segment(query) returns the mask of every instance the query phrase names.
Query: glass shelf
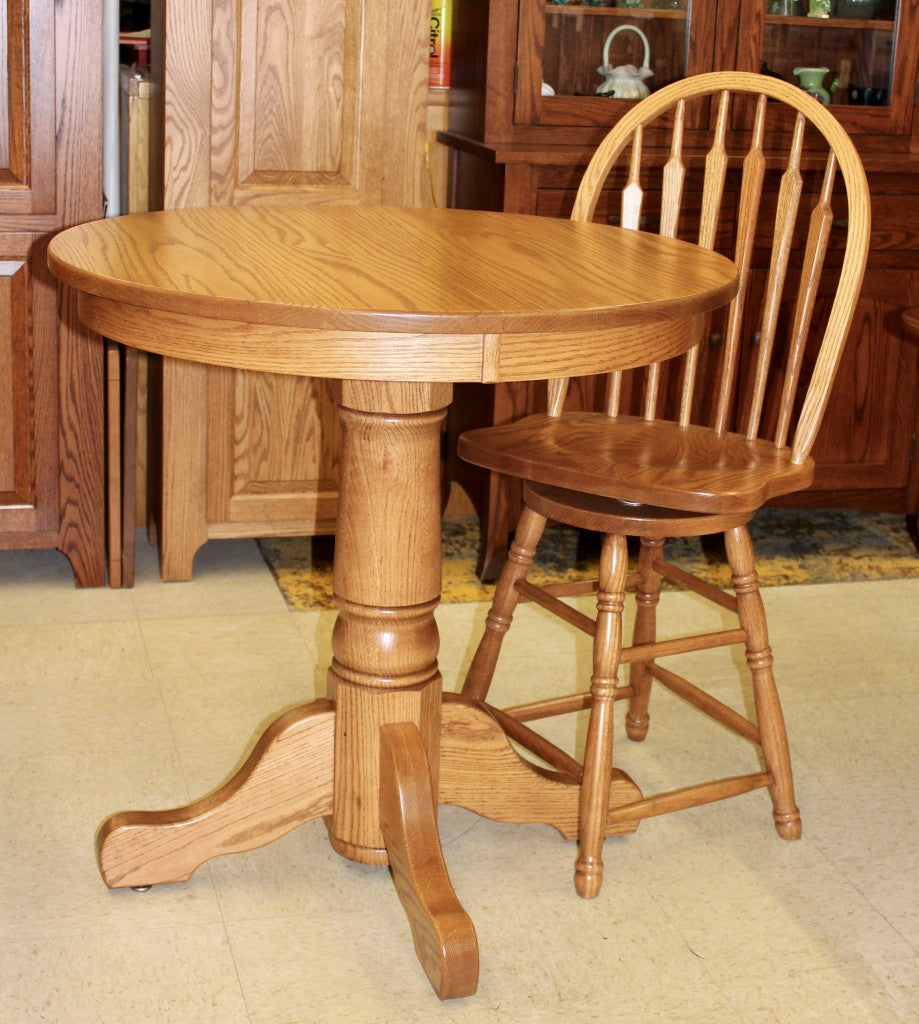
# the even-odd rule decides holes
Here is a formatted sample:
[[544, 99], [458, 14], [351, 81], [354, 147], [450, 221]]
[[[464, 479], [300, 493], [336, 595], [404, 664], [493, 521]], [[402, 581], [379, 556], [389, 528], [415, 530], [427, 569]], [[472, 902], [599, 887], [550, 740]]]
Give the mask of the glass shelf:
[[767, 14], [765, 18], [765, 25], [794, 26], [809, 29], [836, 28], [854, 30], [885, 30], [892, 31], [895, 23], [892, 19], [870, 19], [836, 18], [818, 19], [805, 16], [794, 16]]
[[686, 21], [688, 12], [684, 9], [628, 8], [621, 8], [573, 5], [557, 5], [548, 3], [544, 5], [546, 14], [551, 15], [559, 15], [579, 18], [601, 17], [611, 19], [672, 19]]
[[763, 69], [789, 81], [796, 82], [795, 67], [825, 67], [829, 69], [822, 84], [830, 94], [833, 107], [848, 104], [886, 107], [890, 102], [894, 61], [895, 22], [891, 19], [815, 18], [766, 14], [765, 18], [762, 55]]
[[[630, 26], [644, 34], [648, 40], [652, 77], [648, 83], [655, 89], [687, 74], [689, 16], [687, 10], [541, 4], [545, 19], [545, 39], [543, 53], [543, 80], [551, 86], [557, 96], [591, 97], [602, 81], [596, 70], [602, 62], [604, 42], [612, 30], [621, 26]], [[642, 67], [645, 47], [638, 31], [620, 33], [610, 53], [610, 62], [614, 65], [632, 64]]]

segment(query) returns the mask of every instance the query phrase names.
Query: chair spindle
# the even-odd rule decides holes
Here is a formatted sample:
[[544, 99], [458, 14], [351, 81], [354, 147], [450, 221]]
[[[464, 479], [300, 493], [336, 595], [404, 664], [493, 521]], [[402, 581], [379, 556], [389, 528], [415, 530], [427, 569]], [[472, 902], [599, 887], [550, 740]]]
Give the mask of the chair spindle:
[[757, 101], [749, 148], [744, 158], [739, 199], [735, 248], [735, 264], [738, 269], [738, 291], [730, 305], [727, 320], [716, 410], [713, 427], [717, 434], [725, 433], [734, 405], [734, 394], [743, 321], [749, 282], [752, 255], [766, 166], [763, 144], [767, 97], [761, 94]]
[[772, 255], [768, 276], [755, 375], [746, 433], [748, 440], [756, 439], [759, 432], [783, 290], [788, 268], [794, 230], [803, 184], [801, 165], [805, 119], [799, 111], [797, 116], [786, 169], [780, 184], [773, 241]]
[[643, 130], [639, 127], [635, 132], [632, 138], [632, 148], [628, 179], [621, 196], [620, 219], [621, 227], [636, 230], [640, 227], [641, 215], [644, 199], [644, 191], [641, 184], [641, 167], [643, 147]]
[[[705, 248], [714, 249], [723, 206], [725, 184], [728, 166], [726, 139], [729, 121], [731, 93], [725, 91], [720, 96], [713, 140], [705, 161], [705, 173], [698, 240], [698, 244]], [[707, 319], [697, 341], [686, 353], [683, 360], [683, 379], [678, 420], [684, 427], [691, 422], [693, 398], [698, 374], [699, 352], [702, 338], [707, 332]]]
[[786, 446], [789, 434], [795, 394], [798, 386], [807, 338], [812, 318], [817, 291], [833, 222], [832, 195], [837, 166], [834, 153], [830, 152], [827, 161], [821, 193], [811, 215], [804, 259], [805, 270], [801, 278], [795, 312], [775, 439], [775, 444], [779, 447]]

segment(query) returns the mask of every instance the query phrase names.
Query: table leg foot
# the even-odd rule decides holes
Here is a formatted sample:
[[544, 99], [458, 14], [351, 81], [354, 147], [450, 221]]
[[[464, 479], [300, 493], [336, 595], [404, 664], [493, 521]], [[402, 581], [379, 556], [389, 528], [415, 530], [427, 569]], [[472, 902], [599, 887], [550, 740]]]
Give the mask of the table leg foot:
[[472, 921], [458, 901], [447, 873], [438, 834], [435, 799], [425, 750], [419, 729], [410, 722], [381, 726], [381, 824], [395, 886], [410, 922], [416, 953], [437, 995], [443, 1000], [471, 995], [476, 991], [478, 978], [478, 945]]
[[[443, 694], [439, 796], [440, 802], [461, 806], [485, 817], [508, 823], [542, 823], [552, 825], [567, 839], [578, 839], [580, 786], [574, 777], [532, 764], [516, 752], [501, 726], [489, 712], [486, 706], [454, 694]], [[609, 797], [609, 811], [642, 800], [641, 791], [626, 773], [613, 768]], [[608, 836], [635, 832], [639, 819], [608, 824], [604, 832]]]
[[268, 727], [241, 768], [217, 790], [187, 805], [164, 811], [130, 811], [117, 813], [104, 822], [97, 836], [97, 856], [103, 880], [110, 887], [144, 887], [161, 883], [185, 881], [205, 861], [215, 856], [253, 849], [273, 841], [304, 822], [331, 813], [335, 711], [332, 701], [318, 700], [286, 712]]

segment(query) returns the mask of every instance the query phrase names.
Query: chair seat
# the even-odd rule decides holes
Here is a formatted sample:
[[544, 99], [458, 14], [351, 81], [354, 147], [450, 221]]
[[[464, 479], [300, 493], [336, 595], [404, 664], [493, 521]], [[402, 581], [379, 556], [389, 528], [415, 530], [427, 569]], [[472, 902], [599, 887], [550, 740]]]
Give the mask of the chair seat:
[[814, 463], [809, 457], [801, 464], [792, 464], [790, 448], [777, 449], [773, 444], [699, 426], [681, 426], [669, 421], [650, 421], [630, 416], [608, 417], [603, 413], [574, 412], [555, 418], [539, 413], [508, 424], [469, 431], [460, 436], [457, 452], [466, 461], [512, 477], [621, 500], [688, 512], [715, 513], [753, 511], [772, 497], [805, 488], [813, 481]]

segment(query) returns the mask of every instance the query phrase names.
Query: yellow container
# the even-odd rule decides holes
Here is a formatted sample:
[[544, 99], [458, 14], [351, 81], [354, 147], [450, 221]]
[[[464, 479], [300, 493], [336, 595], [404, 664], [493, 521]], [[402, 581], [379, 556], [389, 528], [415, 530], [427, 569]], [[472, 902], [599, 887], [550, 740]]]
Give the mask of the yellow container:
[[436, 88], [448, 88], [450, 84], [450, 0], [432, 0], [429, 65], [429, 86]]

